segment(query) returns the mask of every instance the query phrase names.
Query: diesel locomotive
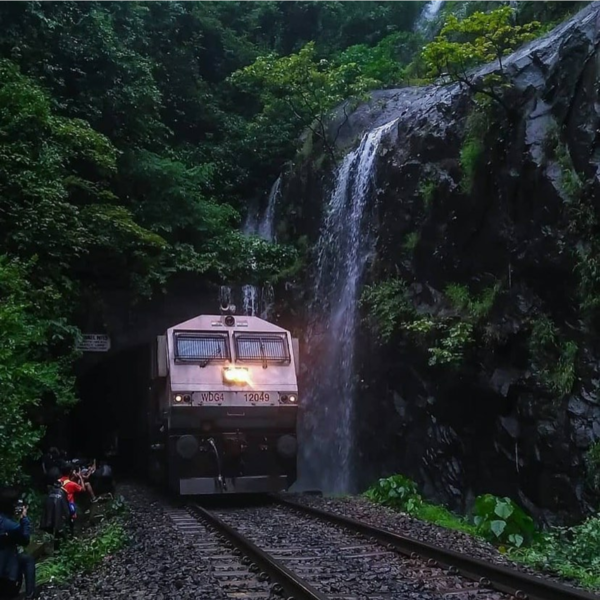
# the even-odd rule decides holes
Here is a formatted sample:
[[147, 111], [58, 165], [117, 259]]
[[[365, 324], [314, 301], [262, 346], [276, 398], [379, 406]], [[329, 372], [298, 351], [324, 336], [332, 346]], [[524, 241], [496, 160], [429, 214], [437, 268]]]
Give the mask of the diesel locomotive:
[[296, 480], [298, 389], [298, 342], [288, 331], [257, 317], [235, 315], [235, 306], [221, 306], [220, 315], [202, 315], [169, 328], [164, 335], [158, 336], [152, 352], [151, 384], [148, 413], [149, 477], [178, 495], [191, 495], [276, 492], [286, 489]]

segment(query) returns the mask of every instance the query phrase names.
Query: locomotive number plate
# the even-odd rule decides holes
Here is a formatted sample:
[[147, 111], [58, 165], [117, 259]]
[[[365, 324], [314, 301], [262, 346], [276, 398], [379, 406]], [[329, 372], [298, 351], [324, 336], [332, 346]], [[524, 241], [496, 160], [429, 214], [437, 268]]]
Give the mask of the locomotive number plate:
[[250, 404], [259, 405], [279, 405], [279, 392], [249, 391], [227, 391], [225, 392], [195, 392], [193, 395], [193, 404], [199, 403], [203, 405], [220, 406], [237, 406]]
[[243, 392], [238, 394], [240, 394], [246, 402], [267, 403], [278, 400], [277, 394], [268, 392]]

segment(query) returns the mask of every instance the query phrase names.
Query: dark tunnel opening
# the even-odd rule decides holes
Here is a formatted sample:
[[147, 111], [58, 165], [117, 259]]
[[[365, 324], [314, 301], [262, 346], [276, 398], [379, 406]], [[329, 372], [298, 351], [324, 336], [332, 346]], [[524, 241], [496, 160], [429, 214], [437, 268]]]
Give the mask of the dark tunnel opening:
[[80, 455], [89, 458], [106, 459], [117, 468], [118, 473], [129, 476], [143, 472], [145, 466], [146, 404], [150, 382], [150, 345], [141, 345], [108, 356], [79, 376], [77, 384], [80, 401], [72, 410], [65, 421], [62, 437], [66, 449], [70, 456]]

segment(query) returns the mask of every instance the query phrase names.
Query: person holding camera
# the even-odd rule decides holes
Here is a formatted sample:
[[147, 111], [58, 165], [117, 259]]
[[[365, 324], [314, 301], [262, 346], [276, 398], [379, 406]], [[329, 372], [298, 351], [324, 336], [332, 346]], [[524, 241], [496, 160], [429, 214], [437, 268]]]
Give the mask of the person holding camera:
[[19, 553], [18, 547], [30, 545], [31, 526], [27, 514], [27, 507], [19, 498], [18, 492], [13, 488], [3, 488], [0, 492], [0, 597], [14, 598], [18, 593], [24, 578], [25, 582], [25, 598], [34, 598], [35, 590], [35, 561], [31, 556], [23, 552]]

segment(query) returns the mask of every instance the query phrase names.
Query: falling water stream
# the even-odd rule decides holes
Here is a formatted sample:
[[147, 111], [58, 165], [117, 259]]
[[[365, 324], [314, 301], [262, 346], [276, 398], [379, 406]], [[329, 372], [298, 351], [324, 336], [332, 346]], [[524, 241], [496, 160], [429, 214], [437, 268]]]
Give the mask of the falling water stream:
[[383, 137], [396, 124], [395, 120], [364, 134], [358, 148], [348, 154], [338, 168], [317, 248], [318, 259], [314, 290], [314, 299], [310, 307], [311, 324], [308, 330], [306, 343], [311, 369], [309, 387], [304, 393], [306, 409], [303, 430], [305, 439], [300, 442], [303, 454], [300, 466], [300, 486], [315, 486], [322, 490], [336, 493], [353, 491], [353, 428], [356, 385], [354, 364], [356, 331], [361, 282], [365, 267], [373, 248], [373, 239], [370, 234], [368, 204], [374, 192], [377, 150]]
[[[257, 235], [263, 239], [271, 242], [275, 240], [274, 221], [276, 205], [281, 193], [281, 177], [279, 177], [273, 185], [270, 191], [265, 209], [261, 216], [259, 211], [249, 213], [242, 230], [245, 235]], [[251, 284], [244, 284], [241, 289], [241, 306], [243, 314], [249, 316], [258, 316], [264, 319], [270, 319], [274, 303], [274, 293], [273, 288], [269, 283], [261, 287]], [[232, 302], [235, 294], [232, 288], [223, 286], [219, 297], [221, 301], [224, 295]], [[255, 264], [254, 260], [251, 256], [249, 266], [252, 271]], [[228, 292], [223, 292], [224, 287]]]
[[430, 24], [436, 17], [445, 1], [443, 0], [434, 0], [427, 3], [423, 9], [415, 24], [415, 30], [422, 33], [426, 33]]

